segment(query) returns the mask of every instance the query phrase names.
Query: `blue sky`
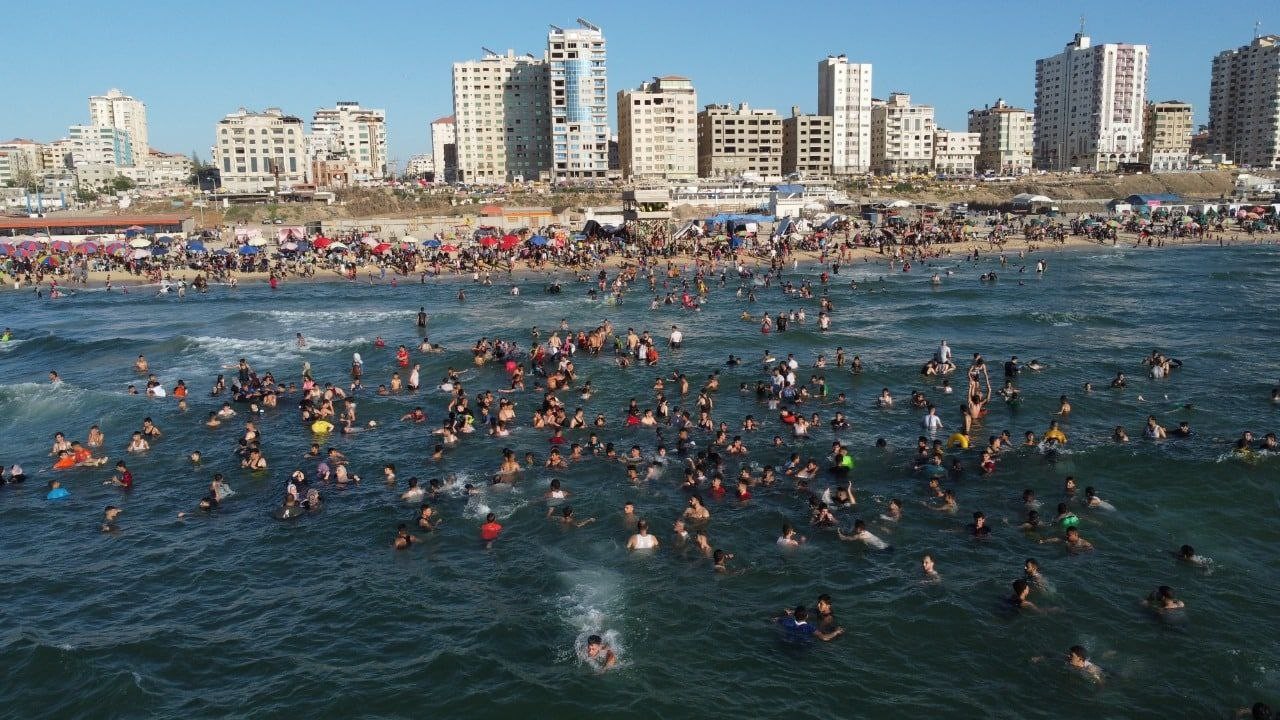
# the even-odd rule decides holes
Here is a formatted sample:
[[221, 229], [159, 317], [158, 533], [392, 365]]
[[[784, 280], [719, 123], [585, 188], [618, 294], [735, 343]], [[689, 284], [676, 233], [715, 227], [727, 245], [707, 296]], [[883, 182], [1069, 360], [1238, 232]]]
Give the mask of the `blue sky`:
[[152, 147], [208, 157], [215, 121], [236, 108], [276, 106], [309, 120], [314, 109], [347, 99], [387, 110], [392, 158], [400, 163], [429, 147], [428, 122], [451, 111], [451, 62], [480, 57], [482, 47], [542, 54], [549, 24], [570, 25], [581, 15], [604, 29], [608, 41], [610, 94], [655, 75], [680, 74], [694, 79], [700, 103], [745, 101], [787, 114], [792, 105], [816, 111], [816, 62], [827, 55], [845, 53], [854, 61], [874, 63], [874, 95], [910, 91], [915, 102], [935, 105], [940, 126], [963, 129], [967, 110], [1001, 98], [1028, 108], [1033, 101], [1034, 59], [1057, 53], [1077, 29], [1082, 14], [1093, 42], [1145, 43], [1151, 47], [1149, 99], [1183, 99], [1195, 104], [1197, 122], [1206, 122], [1211, 57], [1218, 51], [1250, 42], [1255, 21], [1262, 21], [1262, 33], [1280, 33], [1280, 3], [1272, 1], [1119, 3], [1098, 1], [844, 2], [820, 0], [792, 4], [758, 0], [654, 0], [647, 2], [564, 2], [560, 0], [465, 2], [226, 1], [209, 3], [52, 1], [11, 3], [6, 9], [4, 102], [0, 104], [0, 140], [15, 136], [47, 141], [64, 136], [68, 125], [87, 121], [87, 97], [116, 86], [147, 103]]

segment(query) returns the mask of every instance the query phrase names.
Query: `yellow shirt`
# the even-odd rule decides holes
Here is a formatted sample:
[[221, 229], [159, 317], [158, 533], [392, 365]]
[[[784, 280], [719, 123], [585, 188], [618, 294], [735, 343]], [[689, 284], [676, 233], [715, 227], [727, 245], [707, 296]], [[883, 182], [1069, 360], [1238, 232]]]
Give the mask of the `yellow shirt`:
[[1067, 437], [1060, 429], [1051, 429], [1046, 431], [1043, 437], [1043, 441], [1054, 441], [1060, 444], [1065, 444], [1067, 441]]

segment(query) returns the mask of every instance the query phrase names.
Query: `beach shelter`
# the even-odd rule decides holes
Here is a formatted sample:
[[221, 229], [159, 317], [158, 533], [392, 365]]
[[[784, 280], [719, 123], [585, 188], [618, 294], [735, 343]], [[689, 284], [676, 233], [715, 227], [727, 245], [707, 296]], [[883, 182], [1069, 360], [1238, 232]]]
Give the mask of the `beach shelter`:
[[259, 250], [258, 246], [248, 244], [250, 245], [243, 245], [238, 248], [238, 254], [247, 256], [259, 254]]
[[136, 249], [151, 247], [151, 242], [144, 238], [136, 238], [128, 242], [129, 246]]

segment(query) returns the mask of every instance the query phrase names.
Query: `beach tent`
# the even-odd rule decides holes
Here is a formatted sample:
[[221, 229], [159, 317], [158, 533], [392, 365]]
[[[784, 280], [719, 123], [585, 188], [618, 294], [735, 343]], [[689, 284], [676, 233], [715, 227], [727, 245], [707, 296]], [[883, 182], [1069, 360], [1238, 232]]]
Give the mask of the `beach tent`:
[[136, 249], [147, 248], [151, 246], [151, 242], [144, 238], [136, 238], [128, 242], [129, 246]]
[[529, 243], [535, 246], [544, 246], [548, 244], [548, 239], [541, 235], [534, 235], [529, 239]]
[[259, 253], [259, 247], [252, 245], [243, 245], [238, 248], [238, 253], [241, 255], [255, 255]]
[[201, 253], [206, 252], [205, 246], [198, 240], [190, 240], [187, 244], [187, 251]]

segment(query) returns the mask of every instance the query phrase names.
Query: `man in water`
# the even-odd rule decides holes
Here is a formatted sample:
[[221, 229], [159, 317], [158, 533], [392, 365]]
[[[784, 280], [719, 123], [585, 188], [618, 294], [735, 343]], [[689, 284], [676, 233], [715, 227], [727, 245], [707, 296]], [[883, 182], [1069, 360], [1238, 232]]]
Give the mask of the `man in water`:
[[837, 627], [830, 631], [823, 631], [818, 626], [808, 622], [808, 610], [802, 603], [791, 610], [785, 610], [783, 616], [777, 617], [773, 620], [776, 624], [782, 627], [786, 641], [795, 644], [807, 643], [813, 638], [828, 642], [844, 634], [844, 628]]
[[588, 637], [586, 651], [587, 661], [596, 667], [601, 672], [613, 668], [617, 662], [617, 656], [612, 647], [605, 643], [600, 635], [594, 634]]
[[121, 511], [117, 506], [111, 505], [107, 505], [104, 511], [103, 521], [100, 528], [101, 532], [108, 533], [118, 532], [119, 528], [116, 522]]

